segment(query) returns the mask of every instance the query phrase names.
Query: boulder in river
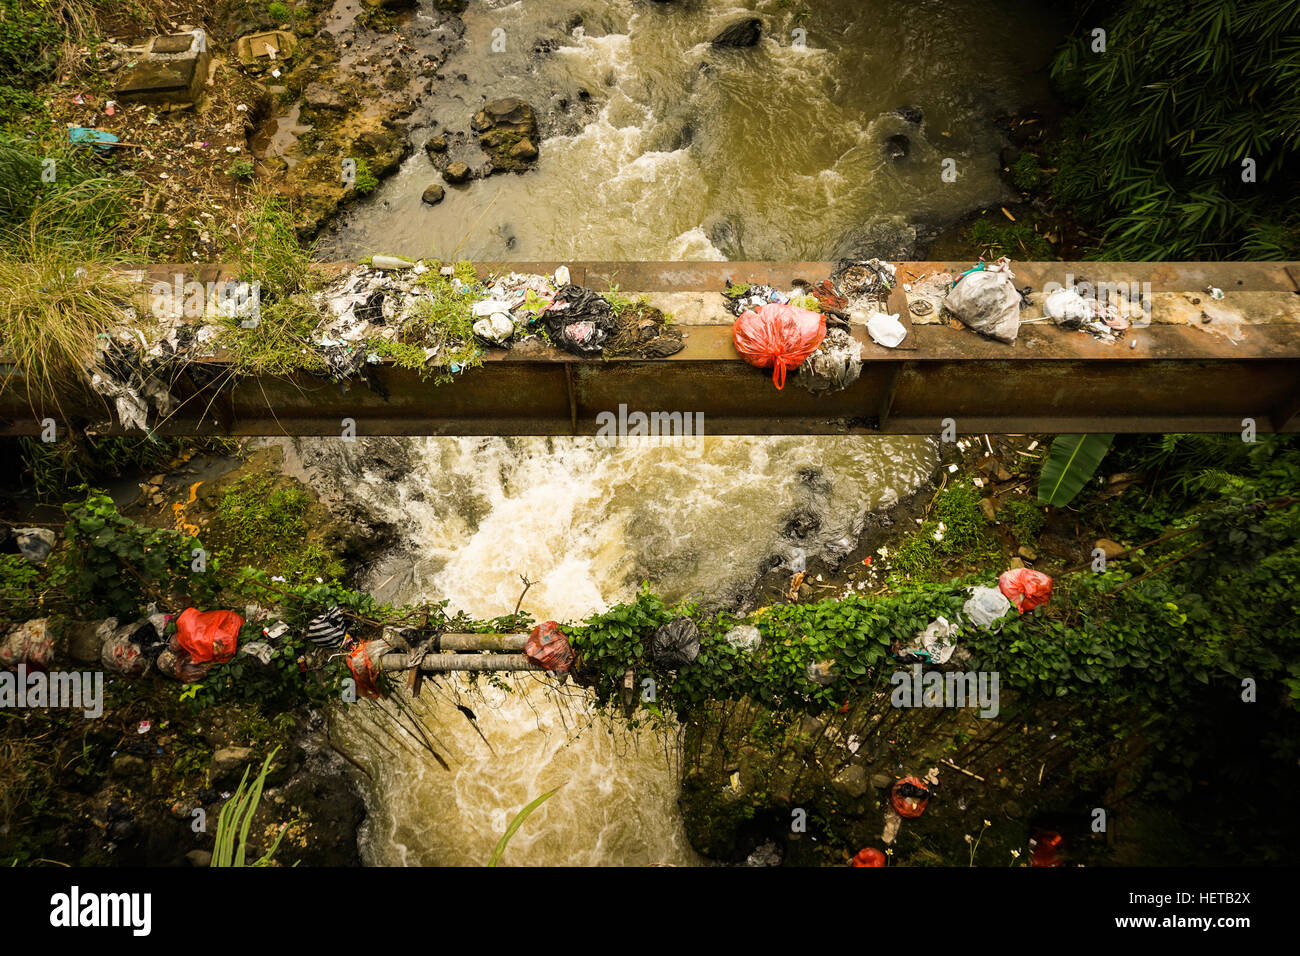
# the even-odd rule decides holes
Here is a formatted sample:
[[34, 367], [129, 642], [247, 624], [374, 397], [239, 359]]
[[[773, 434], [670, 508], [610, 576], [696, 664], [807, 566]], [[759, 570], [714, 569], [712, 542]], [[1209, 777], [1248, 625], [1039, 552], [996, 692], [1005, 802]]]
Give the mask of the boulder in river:
[[346, 110], [346, 105], [341, 94], [332, 86], [322, 82], [313, 82], [308, 84], [304, 91], [304, 98], [306, 107], [317, 110], [332, 110], [341, 111]]
[[523, 172], [537, 159], [538, 124], [535, 112], [531, 106], [516, 97], [508, 97], [487, 103], [472, 119], [471, 127], [478, 134], [480, 147], [488, 154], [493, 172], [504, 171]]
[[425, 150], [432, 159], [435, 154], [444, 153], [448, 150], [448, 142], [444, 136], [439, 135], [430, 138], [425, 144]]
[[894, 161], [898, 161], [907, 157], [910, 149], [910, 139], [904, 134], [896, 134], [888, 137], [884, 144], [884, 151], [887, 158]]
[[753, 47], [759, 43], [762, 33], [762, 22], [760, 18], [754, 17], [748, 17], [734, 22], [725, 27], [710, 41], [714, 47], [731, 48]]
[[470, 170], [467, 164], [463, 162], [455, 162], [448, 165], [443, 171], [443, 177], [445, 181], [451, 184], [457, 184], [466, 182], [470, 177]]
[[435, 184], [430, 184], [424, 191], [421, 198], [424, 203], [431, 205], [435, 205], [443, 200], [446, 192], [442, 186]]

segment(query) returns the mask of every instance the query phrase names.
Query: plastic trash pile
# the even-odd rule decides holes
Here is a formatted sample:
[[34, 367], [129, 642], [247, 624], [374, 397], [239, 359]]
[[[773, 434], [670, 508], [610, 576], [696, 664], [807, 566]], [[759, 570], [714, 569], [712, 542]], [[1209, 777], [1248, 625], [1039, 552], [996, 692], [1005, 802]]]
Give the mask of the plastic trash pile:
[[1103, 341], [1113, 342], [1121, 337], [1122, 332], [1130, 327], [1132, 319], [1142, 317], [1142, 309], [1125, 300], [1104, 302], [1092, 297], [1085, 297], [1073, 288], [1062, 288], [1054, 291], [1047, 296], [1042, 305], [1044, 315], [1061, 328], [1084, 331]]
[[1021, 296], [1013, 284], [1014, 276], [1010, 269], [1010, 260], [1005, 257], [990, 265], [982, 262], [958, 278], [944, 300], [944, 308], [974, 331], [1008, 344], [1014, 343], [1019, 332]]
[[[471, 282], [457, 276], [452, 266], [378, 254], [333, 279], [310, 298], [320, 317], [306, 344], [324, 360], [324, 376], [340, 382], [359, 377], [382, 393], [382, 387], [366, 370], [383, 362], [383, 343], [413, 344], [403, 337], [404, 331], [426, 315], [426, 306], [438, 301], [445, 315], [449, 291], [454, 309], [469, 309], [473, 344], [479, 348], [507, 348], [528, 337], [541, 336], [556, 346], [586, 357], [607, 354], [664, 357], [683, 349], [682, 332], [668, 327], [664, 313], [642, 302], [617, 312], [602, 294], [571, 283], [569, 268], [561, 266], [551, 275], [514, 273]], [[95, 362], [89, 372], [92, 389], [112, 403], [118, 419], [128, 428], [149, 433], [150, 423], [169, 414], [176, 404], [168, 386], [184, 374], [198, 387], [233, 388], [233, 378], [225, 367], [205, 361], [215, 357], [225, 334], [258, 325], [263, 301], [246, 282], [215, 295], [156, 295], [147, 315], [123, 302], [119, 327], [100, 336]], [[425, 345], [424, 363], [437, 364], [441, 357], [451, 374], [463, 370], [456, 358], [468, 343], [444, 333]]]
[[895, 657], [904, 662], [921, 661], [940, 665], [947, 663], [957, 649], [958, 638], [966, 626], [985, 631], [995, 628], [1013, 606], [1022, 614], [1049, 601], [1053, 584], [1051, 577], [1039, 571], [1023, 568], [1014, 568], [1001, 573], [997, 586], [977, 586], [969, 589], [969, 596], [963, 605], [962, 612], [957, 622], [951, 622], [939, 615], [905, 645], [898, 641], [891, 650]]

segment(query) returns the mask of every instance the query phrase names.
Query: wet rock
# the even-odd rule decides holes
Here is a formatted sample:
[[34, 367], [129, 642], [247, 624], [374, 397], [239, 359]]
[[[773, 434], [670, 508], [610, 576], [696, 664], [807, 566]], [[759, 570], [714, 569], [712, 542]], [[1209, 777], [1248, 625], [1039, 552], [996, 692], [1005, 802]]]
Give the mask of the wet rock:
[[200, 849], [194, 849], [185, 854], [185, 858], [192, 867], [202, 868], [210, 866], [212, 858], [211, 852]]
[[[770, 840], [759, 846], [746, 857], [745, 865], [752, 867], [775, 867], [781, 864], [783, 855], [779, 846]], [[666, 2], [666, 0], [658, 0], [658, 2]]]
[[424, 144], [426, 152], [432, 159], [436, 154], [445, 153], [448, 148], [448, 143], [446, 138], [440, 135], [431, 138]]
[[880, 773], [871, 775], [870, 782], [875, 789], [884, 790], [890, 788], [894, 782], [892, 777], [886, 774]]
[[446, 182], [452, 184], [458, 184], [463, 183], [469, 180], [471, 176], [470, 168], [463, 162], [455, 162], [448, 165], [443, 171], [443, 177]]
[[341, 95], [336, 88], [321, 82], [314, 82], [307, 85], [304, 91], [304, 98], [306, 106], [312, 109], [341, 111], [346, 109], [346, 105]]
[[1101, 550], [1104, 554], [1107, 560], [1117, 557], [1125, 550], [1124, 546], [1108, 538], [1103, 538], [1097, 540], [1094, 544], [1094, 550]]
[[748, 17], [731, 23], [714, 36], [711, 42], [714, 47], [725, 48], [739, 48], [752, 47], [758, 44], [762, 35], [762, 22], [760, 18], [754, 17]]
[[423, 192], [421, 198], [424, 203], [431, 205], [435, 205], [443, 200], [446, 192], [442, 186], [435, 184], [430, 184]]
[[253, 756], [253, 748], [240, 746], [231, 746], [218, 749], [213, 755], [211, 763], [213, 771], [217, 773], [228, 773], [236, 770], [240, 770], [250, 762]]
[[530, 105], [514, 96], [488, 102], [471, 120], [471, 127], [478, 135], [480, 146], [489, 157], [492, 172], [510, 171], [523, 172], [537, 159], [538, 124], [535, 112]]
[[862, 260], [877, 258], [888, 261], [915, 259], [918, 238], [917, 225], [904, 221], [901, 217], [896, 219], [879, 217], [871, 220], [846, 235], [836, 247], [829, 259], [836, 260], [843, 258]]
[[522, 139], [511, 148], [509, 154], [511, 158], [524, 162], [535, 160], [538, 155], [538, 150], [529, 139]]
[[376, 155], [384, 154], [394, 150], [396, 143], [396, 137], [392, 132], [385, 130], [377, 130], [373, 129], [362, 132], [356, 141]]
[[910, 149], [910, 138], [903, 134], [896, 134], [888, 137], [884, 144], [884, 155], [892, 161], [899, 161], [907, 157]]
[[860, 766], [850, 765], [833, 778], [833, 784], [836, 790], [848, 797], [855, 800], [861, 798], [867, 791], [869, 782], [865, 770]]
[[99, 622], [73, 621], [68, 626], [68, 652], [73, 659], [82, 663], [99, 663], [104, 638], [99, 629]]
[[148, 773], [148, 763], [140, 757], [127, 754], [122, 754], [113, 759], [112, 771], [115, 776], [124, 777], [139, 777]]

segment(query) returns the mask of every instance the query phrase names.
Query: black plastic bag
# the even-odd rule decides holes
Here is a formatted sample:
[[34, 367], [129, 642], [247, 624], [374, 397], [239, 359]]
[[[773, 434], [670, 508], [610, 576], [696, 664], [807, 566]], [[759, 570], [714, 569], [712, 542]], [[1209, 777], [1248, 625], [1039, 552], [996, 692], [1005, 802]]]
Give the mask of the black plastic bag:
[[695, 624], [691, 619], [683, 617], [675, 619], [657, 629], [651, 644], [651, 654], [656, 665], [669, 669], [675, 669], [692, 663], [700, 652], [700, 634]]
[[542, 317], [553, 344], [577, 355], [594, 355], [600, 353], [605, 342], [615, 329], [614, 313], [608, 302], [596, 292], [581, 286], [570, 284], [557, 291], [552, 306], [543, 313]]

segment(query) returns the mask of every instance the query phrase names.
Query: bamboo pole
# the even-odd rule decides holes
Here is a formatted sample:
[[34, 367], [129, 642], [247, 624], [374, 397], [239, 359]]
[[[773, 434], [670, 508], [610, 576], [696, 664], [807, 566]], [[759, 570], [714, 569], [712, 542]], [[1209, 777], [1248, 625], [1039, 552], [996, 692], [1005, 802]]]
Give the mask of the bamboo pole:
[[[532, 662], [522, 654], [491, 654], [468, 653], [464, 654], [427, 654], [419, 666], [422, 671], [430, 673], [442, 673], [452, 671], [541, 671], [545, 669]], [[380, 657], [380, 667], [385, 671], [400, 671], [410, 669], [407, 654], [387, 654]]]

